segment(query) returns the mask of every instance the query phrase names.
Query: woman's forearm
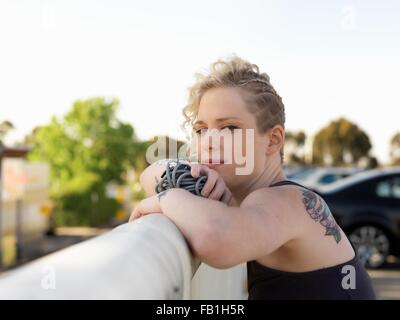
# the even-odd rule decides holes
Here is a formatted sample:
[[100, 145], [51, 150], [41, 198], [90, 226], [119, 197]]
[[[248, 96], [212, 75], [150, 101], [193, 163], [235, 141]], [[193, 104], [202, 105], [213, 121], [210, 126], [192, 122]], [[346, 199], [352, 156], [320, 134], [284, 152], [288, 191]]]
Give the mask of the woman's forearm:
[[168, 160], [164, 159], [165, 160], [161, 160], [157, 161], [150, 165], [141, 173], [140, 178], [140, 183], [145, 192], [147, 196], [151, 196], [155, 194], [155, 187], [165, 169]]
[[167, 216], [175, 223], [189, 243], [197, 255], [203, 259], [212, 246], [212, 242], [215, 241], [217, 233], [214, 230], [224, 230], [223, 221], [229, 217], [233, 219], [234, 210], [239, 210], [239, 208], [231, 207], [222, 202], [194, 195], [186, 190], [178, 188], [172, 188], [158, 194], [159, 203], [163, 213]]

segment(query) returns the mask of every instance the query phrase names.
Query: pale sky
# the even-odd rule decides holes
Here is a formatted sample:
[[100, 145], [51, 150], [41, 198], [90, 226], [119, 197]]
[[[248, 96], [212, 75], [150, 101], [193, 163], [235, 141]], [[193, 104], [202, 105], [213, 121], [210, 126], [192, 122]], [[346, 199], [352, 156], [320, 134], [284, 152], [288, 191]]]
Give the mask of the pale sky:
[[9, 143], [22, 138], [36, 126], [48, 123], [52, 115], [62, 116], [70, 109], [74, 100], [95, 96], [118, 97], [121, 103], [119, 117], [133, 125], [139, 138], [146, 139], [158, 134], [168, 134], [177, 138], [183, 138], [181, 109], [186, 103], [187, 89], [194, 81], [193, 73], [207, 69], [215, 59], [235, 54], [256, 64], [271, 76], [271, 81], [286, 105], [287, 130], [302, 130], [311, 135], [332, 120], [343, 116], [353, 121], [368, 133], [373, 145], [373, 154], [386, 163], [388, 158], [389, 140], [400, 128], [400, 98], [398, 91], [400, 72], [400, 1], [390, 1], [231, 1], [146, 1], [81, 1], [42, 1], [0, 0], [0, 120], [10, 120], [16, 127], [7, 138]]

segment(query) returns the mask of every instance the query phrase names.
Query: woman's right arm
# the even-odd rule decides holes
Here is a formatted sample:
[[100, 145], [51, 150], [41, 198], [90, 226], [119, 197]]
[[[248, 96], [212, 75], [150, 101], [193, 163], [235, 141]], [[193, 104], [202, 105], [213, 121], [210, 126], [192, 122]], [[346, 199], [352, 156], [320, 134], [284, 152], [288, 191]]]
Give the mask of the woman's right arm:
[[147, 196], [151, 196], [156, 194], [155, 189], [157, 183], [161, 178], [161, 176], [165, 170], [168, 159], [162, 159], [155, 162], [150, 165], [141, 173], [140, 178], [140, 183], [144, 190]]

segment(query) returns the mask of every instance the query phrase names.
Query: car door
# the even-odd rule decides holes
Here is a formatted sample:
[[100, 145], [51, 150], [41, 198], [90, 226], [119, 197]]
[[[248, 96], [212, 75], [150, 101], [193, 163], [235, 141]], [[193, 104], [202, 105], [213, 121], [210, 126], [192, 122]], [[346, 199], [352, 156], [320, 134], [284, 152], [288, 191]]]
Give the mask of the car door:
[[381, 211], [390, 222], [391, 231], [400, 234], [400, 175], [393, 175], [391, 176], [385, 177], [377, 181], [375, 188], [377, 200], [377, 202], [381, 207]]

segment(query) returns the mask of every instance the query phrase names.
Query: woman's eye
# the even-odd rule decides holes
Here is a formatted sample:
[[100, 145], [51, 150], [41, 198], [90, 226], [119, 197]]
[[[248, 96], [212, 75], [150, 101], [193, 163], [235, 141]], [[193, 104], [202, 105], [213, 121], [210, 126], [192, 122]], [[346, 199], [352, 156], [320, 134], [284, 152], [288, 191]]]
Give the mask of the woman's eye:
[[[202, 128], [197, 130], [194, 132], [197, 134], [204, 134], [207, 129], [208, 128]], [[229, 126], [222, 127], [222, 129], [227, 128], [230, 130], [237, 129], [238, 129], [238, 127], [233, 125], [229, 125]]]
[[195, 131], [196, 134], [203, 134], [205, 131], [206, 130], [208, 129], [206, 128], [202, 128]]
[[227, 128], [231, 130], [238, 129], [238, 127], [233, 125], [228, 125], [230, 126], [226, 126], [222, 128]]

